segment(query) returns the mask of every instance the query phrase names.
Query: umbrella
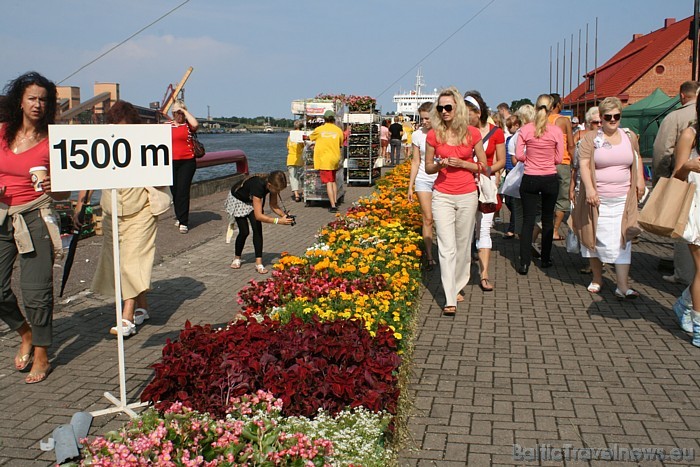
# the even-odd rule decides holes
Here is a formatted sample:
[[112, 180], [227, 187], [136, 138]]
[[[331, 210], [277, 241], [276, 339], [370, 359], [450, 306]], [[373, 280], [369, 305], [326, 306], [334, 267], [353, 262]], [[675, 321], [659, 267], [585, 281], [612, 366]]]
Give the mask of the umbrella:
[[81, 225], [81, 227], [74, 226], [68, 252], [66, 257], [59, 296], [62, 297], [72, 266], [74, 259], [75, 253], [80, 236], [83, 230], [90, 227], [84, 224], [86, 209], [88, 206], [89, 191], [83, 200], [81, 210], [78, 215], [78, 220]]

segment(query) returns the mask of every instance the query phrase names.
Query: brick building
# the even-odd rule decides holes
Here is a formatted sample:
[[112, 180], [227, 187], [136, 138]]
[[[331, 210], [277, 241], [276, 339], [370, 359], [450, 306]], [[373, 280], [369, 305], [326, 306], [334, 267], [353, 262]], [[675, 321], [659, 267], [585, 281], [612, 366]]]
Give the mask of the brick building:
[[635, 34], [630, 42], [600, 67], [587, 73], [583, 82], [563, 99], [564, 109], [571, 109], [581, 120], [587, 109], [607, 97], [618, 97], [626, 105], [632, 104], [646, 97], [658, 88], [671, 96], [677, 95], [680, 84], [692, 78], [692, 41], [688, 39], [692, 16], [679, 21], [672, 18], [665, 19], [663, 27], [648, 34]]

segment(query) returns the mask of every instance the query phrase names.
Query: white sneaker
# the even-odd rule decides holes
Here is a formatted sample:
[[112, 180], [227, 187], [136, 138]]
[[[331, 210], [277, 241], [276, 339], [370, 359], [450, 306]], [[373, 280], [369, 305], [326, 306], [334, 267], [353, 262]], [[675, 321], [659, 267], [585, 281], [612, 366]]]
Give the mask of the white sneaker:
[[[128, 337], [137, 333], [135, 324], [130, 321], [126, 319], [122, 319], [122, 324], [121, 328], [123, 337]], [[110, 333], [114, 335], [118, 335], [118, 330], [116, 326], [115, 326], [110, 329]]]
[[174, 225], [175, 225], [177, 228], [180, 224], [179, 220], [176, 220]]
[[182, 234], [187, 234], [188, 232], [188, 226], [184, 225], [180, 224], [182, 225], [179, 225], [179, 232]]

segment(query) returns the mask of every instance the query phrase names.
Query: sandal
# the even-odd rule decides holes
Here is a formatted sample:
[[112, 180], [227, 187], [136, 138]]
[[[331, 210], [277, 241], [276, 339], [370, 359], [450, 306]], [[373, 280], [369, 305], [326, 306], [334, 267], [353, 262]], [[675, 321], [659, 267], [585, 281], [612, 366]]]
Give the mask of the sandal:
[[630, 300], [638, 298], [640, 295], [638, 292], [631, 288], [628, 288], [626, 292], [623, 295], [623, 292], [618, 288], [616, 288], [615, 293], [614, 291], [615, 295], [618, 299], [625, 299]]
[[444, 307], [443, 308], [443, 315], [448, 316], [455, 316], [456, 312], [456, 306], [446, 306]]
[[592, 282], [588, 285], [587, 290], [591, 293], [596, 294], [600, 292], [602, 285], [597, 283]]
[[147, 310], [143, 308], [136, 308], [134, 312], [134, 323], [135, 325], [139, 325], [143, 324], [144, 321], [150, 319], [150, 315], [149, 315]]
[[[123, 337], [128, 337], [137, 333], [136, 329], [136, 325], [127, 319], [123, 318], [121, 328]], [[112, 335], [118, 335], [118, 330], [116, 325], [109, 330]]]
[[40, 383], [46, 380], [49, 375], [52, 371], [50, 363], [47, 368], [42, 371], [34, 371], [29, 373], [25, 379], [25, 384], [33, 384]]
[[482, 278], [480, 282], [480, 287], [483, 291], [487, 292], [492, 291], [494, 290], [493, 286], [490, 283], [488, 278]]
[[34, 347], [30, 346], [29, 352], [23, 355], [20, 355], [21, 347], [19, 348], [15, 357], [15, 367], [17, 371], [22, 372], [26, 370], [29, 366], [32, 361]]
[[435, 260], [433, 259], [428, 259], [425, 268], [426, 271], [432, 271], [437, 264]]
[[459, 292], [457, 295], [456, 300], [457, 303], [461, 303], [462, 302], [465, 300], [463, 293]]
[[268, 271], [263, 264], [256, 264], [255, 269], [256, 267], [256, 271], [260, 274], [264, 274], [263, 275], [268, 273]]
[[241, 261], [239, 258], [235, 258], [232, 262], [230, 266], [231, 269], [240, 269], [241, 267]]

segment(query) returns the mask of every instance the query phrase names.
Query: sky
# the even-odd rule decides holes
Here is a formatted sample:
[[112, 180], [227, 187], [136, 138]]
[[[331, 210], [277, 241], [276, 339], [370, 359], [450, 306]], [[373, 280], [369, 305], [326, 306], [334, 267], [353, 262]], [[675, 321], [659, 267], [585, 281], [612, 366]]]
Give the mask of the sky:
[[[460, 91], [479, 89], [490, 107], [527, 97], [534, 101], [538, 94], [550, 91], [550, 47], [554, 68], [559, 44], [559, 89], [568, 94], [570, 77], [575, 89], [581, 75], [585, 72], [585, 31], [589, 29], [588, 70], [594, 68], [594, 34], [598, 17], [598, 65], [602, 64], [638, 34], [663, 28], [664, 18], [682, 19], [692, 15], [694, 0], [590, 0], [583, 2], [555, 0], [441, 0], [434, 2], [411, 0], [325, 0], [190, 0], [177, 10], [68, 79], [64, 79], [186, 0], [0, 0], [3, 12], [0, 21], [0, 86], [28, 70], [36, 70], [58, 84], [81, 87], [81, 101], [92, 98], [94, 82], [119, 82], [121, 98], [143, 106], [163, 99], [169, 84], [177, 84], [191, 65], [194, 69], [185, 86], [185, 99], [190, 111], [199, 117], [257, 117], [291, 118], [291, 100], [316, 97], [320, 93], [373, 96], [384, 113], [394, 111], [393, 94], [413, 89], [418, 66], [422, 68], [426, 91], [455, 85]], [[573, 63], [570, 56], [572, 34], [574, 39]], [[579, 29], [582, 36], [580, 55], [578, 49]], [[563, 70], [565, 40], [567, 66]]]

